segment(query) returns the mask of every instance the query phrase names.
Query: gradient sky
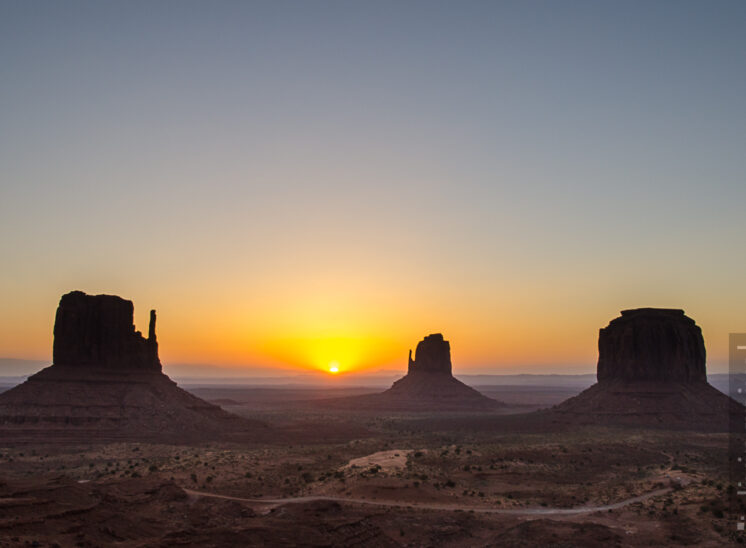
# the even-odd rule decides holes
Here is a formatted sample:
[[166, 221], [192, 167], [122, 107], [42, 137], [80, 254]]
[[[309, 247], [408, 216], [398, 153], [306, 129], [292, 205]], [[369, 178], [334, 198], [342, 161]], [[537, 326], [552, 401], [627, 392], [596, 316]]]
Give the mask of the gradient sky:
[[711, 372], [725, 369], [728, 332], [746, 331], [746, 1], [605, 2], [376, 2], [1, 2], [0, 12], [0, 357], [50, 359], [54, 311], [60, 296], [70, 290], [118, 294], [135, 302], [137, 328], [146, 330], [148, 309], [157, 308], [162, 362], [323, 369], [336, 360], [343, 371], [406, 368], [407, 350], [429, 332], [442, 332], [451, 340], [455, 372], [594, 372], [598, 330], [625, 308], [652, 306], [684, 308], [704, 329]]

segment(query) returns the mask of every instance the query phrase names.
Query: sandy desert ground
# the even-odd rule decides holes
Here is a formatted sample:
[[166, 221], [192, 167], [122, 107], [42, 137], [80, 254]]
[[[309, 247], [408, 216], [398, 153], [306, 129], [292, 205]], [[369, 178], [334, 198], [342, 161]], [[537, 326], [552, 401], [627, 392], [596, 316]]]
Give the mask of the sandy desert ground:
[[[560, 432], [504, 432], [483, 428], [490, 415], [473, 416], [480, 428], [469, 429], [470, 416], [406, 415], [338, 412], [315, 408], [310, 402], [329, 395], [329, 391], [210, 388], [194, 392], [246, 417], [262, 420], [282, 433], [277, 443], [246, 444], [218, 443], [167, 445], [141, 442], [75, 445], [26, 444], [0, 448], [0, 546], [291, 546], [650, 546], [673, 545], [721, 546], [737, 542], [726, 519], [727, 435], [605, 428], [568, 429]], [[547, 391], [514, 392], [512, 412], [546, 405]]]

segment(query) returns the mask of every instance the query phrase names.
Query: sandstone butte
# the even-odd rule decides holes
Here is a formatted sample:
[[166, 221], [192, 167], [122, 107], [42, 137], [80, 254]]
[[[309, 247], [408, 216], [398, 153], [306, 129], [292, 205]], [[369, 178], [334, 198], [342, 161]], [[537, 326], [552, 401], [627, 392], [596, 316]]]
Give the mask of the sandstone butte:
[[617, 424], [726, 431], [729, 417], [738, 412], [740, 405], [707, 383], [705, 345], [700, 327], [680, 309], [642, 308], [624, 311], [599, 332], [598, 346], [597, 383], [578, 395], [562, 403], [543, 415], [550, 420], [571, 422], [581, 424]]
[[166, 439], [183, 440], [213, 438], [222, 436], [254, 434], [267, 430], [265, 425], [238, 417], [179, 388], [162, 370], [158, 354], [155, 311], [151, 311], [147, 339], [135, 329], [133, 321], [134, 308], [132, 302], [113, 295], [88, 295], [78, 290], [62, 296], [55, 317], [52, 365], [31, 376], [23, 383], [0, 395], [0, 438], [12, 441], [68, 441], [72, 440], [103, 441], [126, 439]]
[[422, 412], [489, 411], [506, 407], [503, 403], [489, 398], [455, 378], [452, 373], [452, 366], [449, 340], [444, 340], [442, 333], [427, 335], [416, 347], [414, 360], [410, 349], [407, 375], [393, 383], [392, 387], [382, 393], [331, 399], [317, 402], [319, 406], [386, 412]]

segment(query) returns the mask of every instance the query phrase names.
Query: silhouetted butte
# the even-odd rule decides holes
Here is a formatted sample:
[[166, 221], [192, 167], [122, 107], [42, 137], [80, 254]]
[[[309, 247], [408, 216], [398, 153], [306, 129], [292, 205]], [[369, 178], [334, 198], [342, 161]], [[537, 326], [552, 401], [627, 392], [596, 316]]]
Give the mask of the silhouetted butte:
[[134, 307], [132, 302], [113, 295], [88, 295], [80, 291], [73, 291], [63, 296], [60, 301], [55, 320], [53, 350], [53, 365], [69, 367], [92, 367], [109, 370], [145, 370], [161, 372], [162, 368], [158, 355], [158, 345], [155, 332], [156, 315], [155, 310], [151, 310], [148, 339], [144, 338], [134, 325]]
[[261, 425], [229, 413], [181, 389], [161, 371], [155, 328], [156, 312], [151, 310], [148, 338], [144, 338], [134, 327], [132, 302], [113, 295], [88, 295], [80, 291], [74, 291], [62, 296], [55, 318], [53, 352], [53, 364], [32, 376], [24, 383], [0, 394], [0, 439], [18, 441], [61, 440], [82, 439], [87, 441], [136, 438], [185, 439], [215, 437], [234, 432], [246, 433]]
[[700, 327], [680, 309], [641, 308], [624, 311], [599, 332], [598, 348], [597, 383], [577, 396], [558, 405], [545, 415], [551, 419], [579, 423], [636, 425], [721, 431], [727, 430], [729, 414], [737, 411], [738, 403], [708, 384], [706, 374], [706, 351]]
[[443, 334], [429, 334], [417, 344], [414, 360], [410, 349], [407, 375], [393, 383], [391, 388], [382, 393], [319, 401], [319, 406], [370, 410], [412, 412], [471, 411], [486, 411], [502, 408], [505, 404], [487, 397], [453, 377], [449, 342], [444, 339]]

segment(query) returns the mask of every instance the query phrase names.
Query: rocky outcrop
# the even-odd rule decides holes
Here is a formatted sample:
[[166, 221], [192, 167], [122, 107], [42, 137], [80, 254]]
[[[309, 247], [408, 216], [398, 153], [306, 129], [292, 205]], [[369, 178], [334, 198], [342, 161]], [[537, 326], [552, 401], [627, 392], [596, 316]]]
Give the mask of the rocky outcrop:
[[428, 335], [416, 346], [415, 359], [412, 361], [412, 351], [409, 352], [408, 369], [408, 375], [426, 373], [436, 373], [452, 375], [452, 367], [449, 342], [444, 339], [442, 333]]
[[597, 376], [599, 382], [618, 381], [696, 382], [706, 382], [705, 360], [707, 355], [701, 330], [692, 319], [686, 316], [683, 310], [647, 308], [621, 311], [621, 316], [611, 321], [608, 326], [600, 330], [598, 344], [599, 353]]
[[263, 437], [269, 430], [262, 424], [236, 416], [181, 389], [161, 371], [155, 331], [156, 314], [151, 310], [148, 338], [144, 338], [133, 326], [133, 303], [116, 296], [104, 295], [89, 296], [78, 290], [62, 296], [57, 311], [54, 330], [54, 364], [31, 376], [24, 383], [0, 394], [0, 439], [8, 442], [51, 441], [104, 441], [134, 439], [170, 440], [177, 442], [229, 437], [235, 439]]
[[580, 424], [601, 424], [715, 431], [727, 431], [729, 417], [739, 411], [739, 404], [707, 383], [704, 342], [700, 328], [682, 310], [643, 308], [624, 311], [599, 332], [597, 376], [598, 382], [578, 395], [545, 412], [540, 412], [538, 416], [553, 422]]
[[417, 344], [414, 361], [410, 349], [407, 375], [395, 382], [391, 388], [382, 393], [317, 401], [318, 406], [329, 408], [345, 408], [361, 410], [372, 410], [388, 412], [488, 411], [506, 407], [503, 403], [487, 397], [453, 377], [449, 342], [445, 340], [442, 334], [430, 334]]
[[53, 362], [54, 366], [73, 367], [91, 367], [108, 370], [138, 370], [161, 371], [155, 328], [156, 315], [154, 309], [150, 314], [149, 334], [147, 340], [136, 330], [133, 322], [134, 312], [133, 302], [111, 295], [88, 295], [80, 291], [74, 291], [62, 296], [57, 310], [54, 329]]

